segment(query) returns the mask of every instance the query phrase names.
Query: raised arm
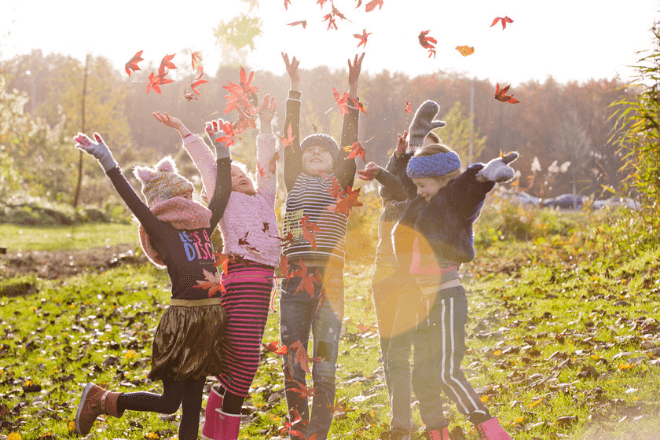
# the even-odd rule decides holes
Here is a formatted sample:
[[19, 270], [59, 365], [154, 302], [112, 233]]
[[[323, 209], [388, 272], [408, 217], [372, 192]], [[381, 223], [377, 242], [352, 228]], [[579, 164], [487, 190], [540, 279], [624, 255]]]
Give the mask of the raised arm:
[[273, 196], [273, 203], [276, 190], [277, 178], [277, 162], [274, 156], [276, 151], [277, 140], [272, 131], [272, 127], [271, 123], [276, 110], [276, 102], [270, 95], [266, 95], [259, 110], [260, 126], [260, 133], [257, 138], [257, 156], [258, 170], [256, 178], [258, 191], [265, 191]]
[[125, 202], [131, 211], [145, 228], [145, 229], [152, 237], [156, 236], [158, 229], [157, 225], [158, 221], [136, 192], [122, 173], [109, 148], [98, 133], [94, 133], [95, 143], [88, 136], [79, 132], [74, 139], [77, 142], [75, 146], [96, 158], [108, 176], [120, 196]]
[[289, 128], [291, 128], [292, 144], [284, 147], [284, 180], [287, 191], [290, 191], [299, 175], [302, 171], [302, 153], [300, 147], [300, 141], [299, 124], [300, 118], [301, 96], [299, 89], [299, 78], [298, 71], [299, 61], [294, 57], [290, 62], [287, 54], [282, 53], [282, 55], [290, 81], [290, 88], [286, 105], [286, 114], [284, 128], [284, 136], [288, 138]]
[[359, 57], [356, 55], [352, 64], [350, 59], [348, 60], [349, 76], [348, 80], [349, 84], [349, 92], [348, 113], [344, 115], [340, 143], [341, 150], [334, 171], [336, 176], [342, 187], [353, 186], [354, 177], [356, 172], [356, 159], [346, 160], [350, 152], [342, 150], [344, 147], [353, 145], [358, 139], [358, 127], [359, 111], [355, 105], [358, 101], [358, 85], [362, 62], [365, 52]]
[[[183, 146], [198, 170], [200, 174], [205, 193], [210, 197], [213, 193], [215, 186], [216, 174], [217, 170], [215, 157], [212, 151], [200, 136], [191, 133], [179, 119], [171, 116], [166, 113], [162, 114], [158, 112], [152, 114], [157, 120], [167, 126], [175, 129], [180, 133], [183, 140]], [[209, 131], [210, 122], [207, 122], [206, 132]]]

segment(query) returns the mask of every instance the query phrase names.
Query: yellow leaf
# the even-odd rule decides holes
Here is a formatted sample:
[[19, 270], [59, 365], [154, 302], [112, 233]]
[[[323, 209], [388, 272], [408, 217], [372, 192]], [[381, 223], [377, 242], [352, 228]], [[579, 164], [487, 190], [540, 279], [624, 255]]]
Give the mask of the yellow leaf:
[[538, 405], [543, 402], [544, 398], [542, 396], [541, 398], [535, 401], [528, 405], [528, 406], [532, 408], [537, 406]]
[[519, 416], [521, 417], [517, 417], [514, 421], [515, 424], [521, 424], [523, 423], [525, 418], [523, 417], [525, 416]]
[[7, 440], [21, 440], [21, 438], [20, 434], [13, 432], [8, 435]]
[[487, 403], [489, 399], [489, 396], [488, 395], [484, 395], [483, 397], [482, 395], [480, 399], [482, 403]]
[[495, 356], [500, 356], [502, 354], [502, 350], [495, 350], [491, 353]]
[[136, 357], [139, 355], [133, 350], [128, 350], [125, 354], [124, 358], [125, 357], [127, 359], [131, 359]]
[[464, 57], [473, 54], [475, 50], [474, 47], [466, 46], [457, 46], [456, 48]]
[[618, 364], [618, 370], [623, 370], [630, 369], [636, 366], [638, 364], [634, 363], [630, 364], [631, 363], [622, 363]]

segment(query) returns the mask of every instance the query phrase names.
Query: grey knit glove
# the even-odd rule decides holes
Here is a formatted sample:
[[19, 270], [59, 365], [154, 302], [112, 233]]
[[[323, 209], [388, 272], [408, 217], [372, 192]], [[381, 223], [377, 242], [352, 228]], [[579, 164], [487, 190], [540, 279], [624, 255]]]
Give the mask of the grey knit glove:
[[215, 120], [206, 122], [206, 126], [205, 130], [212, 144], [216, 150], [216, 160], [228, 158], [232, 159], [231, 158], [230, 148], [227, 147], [225, 142], [218, 142], [214, 139], [216, 139], [224, 134], [223, 125], [230, 124], [227, 122], [222, 119]]
[[510, 152], [505, 156], [494, 159], [490, 161], [477, 173], [476, 178], [479, 182], [492, 181], [490, 182], [503, 183], [512, 180], [515, 174], [514, 170], [507, 165], [517, 159], [519, 155], [517, 152]]
[[77, 142], [75, 146], [80, 149], [95, 157], [98, 161], [106, 173], [107, 172], [118, 165], [108, 147], [98, 133], [94, 133], [94, 137], [97, 143], [93, 143], [88, 136], [82, 133], [78, 133], [78, 135], [73, 139]]
[[429, 133], [436, 128], [444, 127], [447, 124], [443, 121], [437, 120], [433, 120], [439, 110], [439, 106], [435, 101], [427, 100], [418, 108], [414, 116], [409, 129], [409, 146], [421, 146]]

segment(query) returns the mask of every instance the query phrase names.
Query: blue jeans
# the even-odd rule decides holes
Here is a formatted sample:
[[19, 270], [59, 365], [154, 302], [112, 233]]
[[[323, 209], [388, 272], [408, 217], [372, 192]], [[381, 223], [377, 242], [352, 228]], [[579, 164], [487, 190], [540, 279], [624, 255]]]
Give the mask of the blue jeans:
[[[411, 383], [411, 364], [410, 359], [419, 317], [418, 312], [422, 297], [415, 281], [408, 271], [386, 265], [377, 265], [372, 280], [372, 288], [379, 333], [382, 360], [390, 407], [390, 429], [408, 433], [413, 430], [411, 399], [412, 394]], [[436, 408], [442, 408], [442, 401], [440, 396], [441, 388], [432, 381], [426, 385], [431, 388], [420, 397], [420, 409], [425, 409], [419, 412], [426, 426], [434, 420]], [[426, 319], [426, 315], [420, 318]]]
[[[280, 330], [281, 344], [289, 346], [298, 341], [308, 350], [310, 331], [313, 335], [313, 348], [310, 357], [321, 358], [318, 362], [312, 363], [311, 370], [314, 390], [310, 417], [308, 397], [299, 392], [307, 386], [305, 373], [300, 364], [294, 361], [294, 352], [283, 356], [285, 381], [285, 390], [290, 420], [296, 420], [295, 410], [303, 420], [291, 429], [299, 432], [303, 437], [290, 433], [291, 439], [301, 439], [316, 434], [318, 440], [326, 440], [332, 421], [335, 396], [335, 375], [341, 329], [344, 312], [344, 288], [342, 267], [327, 266], [318, 268], [321, 281], [320, 285], [315, 282], [313, 296], [303, 289], [295, 293], [301, 282], [300, 276], [283, 280], [281, 284], [280, 311]], [[317, 269], [311, 266], [307, 272], [312, 273]], [[293, 266], [291, 270], [299, 269]]]
[[424, 404], [437, 397], [438, 385], [450, 399], [456, 403], [459, 412], [468, 415], [471, 421], [484, 421], [490, 418], [490, 414], [464, 375], [461, 366], [465, 351], [465, 327], [467, 320], [467, 300], [464, 288], [460, 286], [439, 291], [436, 295], [422, 301], [427, 304], [427, 318], [420, 320], [415, 337], [413, 388], [420, 402], [420, 412], [427, 415], [425, 422], [427, 430], [442, 429], [448, 425], [442, 411], [442, 405], [435, 404], [430, 406]]

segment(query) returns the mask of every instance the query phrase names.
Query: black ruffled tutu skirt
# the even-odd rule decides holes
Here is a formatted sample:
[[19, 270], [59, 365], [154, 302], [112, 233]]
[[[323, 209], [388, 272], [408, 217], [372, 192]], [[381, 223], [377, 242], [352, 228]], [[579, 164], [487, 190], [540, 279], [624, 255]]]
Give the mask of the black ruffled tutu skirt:
[[219, 299], [208, 300], [174, 300], [162, 316], [153, 340], [152, 363], [152, 368], [148, 376], [150, 380], [172, 381], [177, 382], [225, 373], [224, 355], [221, 347], [227, 319], [224, 309], [219, 303]]

